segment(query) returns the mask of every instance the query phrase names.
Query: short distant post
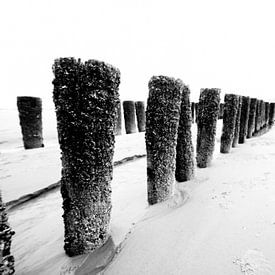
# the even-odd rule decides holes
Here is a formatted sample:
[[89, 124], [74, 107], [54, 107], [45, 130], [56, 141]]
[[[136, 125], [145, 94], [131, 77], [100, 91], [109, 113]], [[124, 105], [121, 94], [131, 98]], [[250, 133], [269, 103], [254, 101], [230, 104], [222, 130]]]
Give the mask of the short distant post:
[[181, 100], [183, 85], [182, 81], [172, 78], [164, 76], [153, 76], [149, 82], [149, 95], [147, 103], [146, 116], [146, 132], [145, 132], [147, 156], [147, 181], [148, 201], [151, 205], [165, 200], [171, 197], [173, 185], [175, 180], [176, 146], [177, 134], [179, 121]]
[[238, 106], [238, 110], [235, 123], [234, 136], [232, 146], [233, 148], [237, 146], [239, 140], [240, 124], [241, 113], [242, 105], [242, 96], [238, 96], [239, 100]]
[[213, 89], [201, 89], [198, 108], [198, 118], [197, 125], [198, 129], [197, 132], [197, 156], [196, 154], [197, 165], [200, 169], [209, 166], [210, 162], [211, 162], [215, 145], [216, 126], [219, 113], [220, 93], [220, 89], [211, 88]]
[[14, 235], [14, 232], [11, 228], [8, 222], [8, 219], [4, 204], [2, 201], [2, 196], [0, 191], [0, 245], [0, 274], [14, 274], [15, 270], [14, 265], [14, 257], [12, 256], [10, 251], [11, 247], [12, 236]]
[[183, 182], [192, 179], [194, 172], [194, 150], [192, 142], [192, 135], [191, 131], [192, 123], [192, 118], [190, 102], [189, 100], [190, 92], [189, 88], [186, 86], [184, 86], [182, 97], [181, 106], [180, 120], [179, 121], [177, 142], [176, 151], [176, 166], [175, 177], [178, 182]]
[[117, 111], [116, 115], [117, 113], [116, 119], [115, 134], [116, 135], [121, 135], [122, 133], [122, 120], [121, 107], [121, 103], [120, 100], [117, 106], [116, 113]]
[[251, 98], [250, 102], [250, 106], [249, 115], [248, 124], [247, 137], [248, 139], [252, 137], [255, 129], [255, 121], [256, 115], [257, 99], [255, 98]]
[[200, 103], [195, 103], [195, 121], [197, 124], [198, 112], [198, 104]]
[[218, 119], [223, 119], [224, 109], [224, 103], [220, 103], [219, 108], [219, 115]]
[[43, 141], [42, 128], [42, 102], [41, 98], [35, 97], [21, 96], [17, 98], [17, 105], [19, 113], [19, 117], [23, 139], [24, 149], [32, 149], [37, 148], [44, 147]]
[[270, 110], [270, 106], [269, 102], [265, 102], [265, 127], [267, 128], [268, 127], [268, 123]]
[[261, 117], [261, 101], [257, 99], [256, 108], [255, 124], [255, 129], [253, 135], [254, 136], [258, 135], [259, 132], [261, 127], [260, 125]]
[[134, 101], [123, 101], [123, 105], [124, 117], [126, 134], [129, 134], [136, 133], [137, 129], [136, 131], [135, 111], [135, 105]]
[[145, 132], [145, 106], [144, 101], [136, 101], [135, 104], [136, 115], [137, 119], [138, 129], [139, 132]]
[[223, 125], [221, 139], [220, 152], [223, 153], [229, 153], [230, 150], [233, 142], [235, 126], [236, 116], [237, 118], [239, 100], [238, 96], [234, 94], [225, 94], [224, 101], [224, 102]]
[[261, 129], [263, 129], [265, 124], [265, 103], [262, 99], [261, 101]]
[[247, 136], [248, 122], [250, 106], [250, 98], [245, 96], [243, 96], [242, 99], [242, 105], [240, 123], [239, 141], [239, 144], [241, 144], [245, 143], [246, 137]]
[[268, 124], [270, 128], [271, 127], [275, 124], [274, 123], [275, 107], [275, 103], [270, 103], [270, 107], [269, 118]]
[[69, 256], [73, 256], [91, 252], [105, 244], [109, 237], [109, 230], [111, 214], [111, 181], [113, 172], [114, 134], [115, 130], [117, 106], [119, 102], [118, 88], [120, 81], [120, 74], [119, 70], [103, 62], [91, 60], [84, 63], [73, 58], [60, 58], [54, 62], [53, 70], [55, 77], [53, 81], [54, 88], [53, 95], [56, 111], [59, 141], [62, 154], [62, 165], [61, 192], [63, 199], [63, 206], [64, 212], [63, 216], [65, 227], [65, 242], [64, 249]]

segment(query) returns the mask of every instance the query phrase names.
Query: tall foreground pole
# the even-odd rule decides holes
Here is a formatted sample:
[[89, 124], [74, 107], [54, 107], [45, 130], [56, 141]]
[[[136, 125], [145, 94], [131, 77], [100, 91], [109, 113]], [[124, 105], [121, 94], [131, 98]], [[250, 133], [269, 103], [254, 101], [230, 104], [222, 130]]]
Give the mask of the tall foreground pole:
[[201, 89], [198, 108], [198, 112], [197, 125], [198, 129], [197, 134], [197, 156], [196, 154], [197, 166], [200, 168], [204, 168], [210, 165], [213, 153], [215, 144], [216, 126], [219, 113], [220, 93], [220, 89], [213, 88], [211, 89]]
[[147, 103], [146, 116], [146, 132], [145, 132], [147, 156], [147, 181], [148, 201], [151, 205], [165, 200], [171, 196], [175, 178], [175, 168], [176, 146], [177, 135], [179, 120], [181, 99], [183, 87], [183, 81], [164, 76], [153, 76], [149, 82], [149, 95]]
[[53, 81], [54, 86], [53, 97], [56, 109], [59, 142], [62, 154], [62, 165], [61, 192], [63, 199], [65, 234], [65, 242], [64, 249], [69, 256], [78, 255], [92, 251], [101, 246], [106, 242], [109, 236], [109, 226], [111, 214], [111, 184], [113, 169], [114, 137], [116, 114], [116, 109], [119, 102], [118, 88], [120, 81], [120, 74], [119, 70], [110, 65], [94, 60], [90, 60], [84, 63], [73, 58], [60, 58], [54, 62], [53, 70], [55, 77]]
[[19, 117], [21, 128], [23, 139], [24, 149], [32, 149], [37, 148], [44, 147], [43, 143], [42, 126], [42, 102], [41, 98], [35, 97], [21, 96], [17, 98], [17, 105], [19, 113]]
[[8, 219], [4, 204], [2, 201], [2, 196], [0, 191], [0, 274], [14, 274], [15, 270], [14, 265], [14, 258], [11, 254], [10, 249], [11, 251], [11, 244], [12, 236], [14, 235], [14, 231], [11, 228], [8, 222]]
[[121, 103], [120, 100], [117, 106], [116, 113], [116, 122], [115, 131], [115, 135], [121, 135], [122, 133], [122, 116], [121, 107]]
[[176, 167], [175, 176], [177, 181], [181, 182], [190, 180], [194, 174], [194, 150], [192, 142], [192, 135], [191, 131], [192, 123], [192, 114], [190, 102], [189, 98], [190, 94], [190, 89], [186, 86], [184, 86], [182, 97], [181, 105], [180, 118], [178, 129], [178, 133], [176, 151]]
[[224, 101], [224, 106], [223, 123], [221, 140], [220, 151], [222, 153], [229, 153], [230, 150], [232, 146], [234, 136], [235, 126], [236, 116], [237, 118], [239, 100], [238, 96], [234, 94], [225, 94]]

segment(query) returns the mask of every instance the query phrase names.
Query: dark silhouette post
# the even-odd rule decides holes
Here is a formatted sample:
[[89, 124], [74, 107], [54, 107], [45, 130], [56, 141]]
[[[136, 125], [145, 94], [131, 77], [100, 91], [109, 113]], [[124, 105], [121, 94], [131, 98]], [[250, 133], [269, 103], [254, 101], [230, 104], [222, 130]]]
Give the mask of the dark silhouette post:
[[35, 97], [23, 96], [19, 96], [21, 97], [17, 97], [17, 105], [19, 113], [19, 117], [23, 139], [24, 149], [32, 149], [37, 148], [44, 147], [43, 141], [42, 128], [42, 102], [41, 98]]
[[220, 89], [213, 88], [211, 89], [201, 89], [198, 108], [198, 115], [197, 128], [198, 126], [197, 135], [197, 153], [196, 158], [198, 168], [203, 168], [208, 167], [212, 159], [215, 144], [216, 126], [219, 113], [220, 93]]
[[195, 104], [193, 101], [191, 104], [192, 119], [192, 123], [194, 123], [195, 119]]
[[269, 102], [265, 102], [265, 128], [268, 127], [269, 114], [270, 110], [270, 106]]
[[236, 116], [237, 118], [239, 100], [238, 96], [234, 94], [225, 94], [224, 101], [224, 102], [223, 125], [221, 139], [220, 152], [223, 153], [229, 153], [230, 150], [233, 142], [235, 126]]
[[115, 136], [116, 113], [119, 102], [118, 88], [120, 83], [120, 71], [109, 64], [94, 60], [90, 60], [84, 63], [73, 58], [60, 58], [55, 61], [53, 68], [55, 78], [53, 82], [54, 88], [53, 95], [56, 111], [59, 141], [61, 152], [62, 165], [61, 192], [63, 199], [63, 206], [64, 212], [63, 216], [65, 227], [65, 243], [64, 248], [69, 257], [90, 252], [102, 246], [109, 239], [109, 227], [111, 215], [111, 183], [113, 172], [113, 159]]
[[257, 106], [257, 99], [255, 98], [251, 98], [250, 103], [249, 115], [248, 124], [247, 137], [248, 139], [252, 137], [255, 129], [256, 110]]
[[182, 92], [184, 86], [181, 80], [163, 76], [153, 76], [149, 82], [149, 95], [147, 103], [146, 116], [146, 132], [145, 132], [147, 156], [147, 181], [148, 201], [150, 205], [166, 200], [171, 196], [173, 186], [175, 179], [176, 149], [177, 134], [179, 121]]
[[270, 128], [271, 127], [274, 125], [274, 121], [275, 107], [275, 103], [270, 103], [270, 107], [269, 118], [268, 124]]
[[145, 132], [145, 106], [144, 101], [138, 101], [136, 102], [135, 103], [136, 115], [137, 119], [138, 129], [139, 132]]
[[130, 134], [135, 133], [137, 132], [136, 128], [135, 113], [135, 105], [134, 101], [124, 101], [123, 104], [124, 117], [126, 134]]
[[178, 129], [178, 133], [176, 151], [176, 167], [175, 176], [177, 181], [181, 182], [190, 180], [194, 174], [194, 150], [192, 142], [192, 135], [191, 131], [192, 123], [192, 118], [190, 102], [189, 100], [190, 92], [189, 88], [186, 86], [184, 86], [182, 97], [180, 117]]

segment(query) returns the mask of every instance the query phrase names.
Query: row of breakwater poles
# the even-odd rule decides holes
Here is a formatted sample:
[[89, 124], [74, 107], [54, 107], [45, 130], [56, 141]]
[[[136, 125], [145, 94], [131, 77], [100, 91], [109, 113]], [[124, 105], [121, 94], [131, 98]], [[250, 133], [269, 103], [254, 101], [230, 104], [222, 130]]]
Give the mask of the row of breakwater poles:
[[[214, 151], [217, 120], [222, 117], [223, 124], [220, 148], [220, 153], [229, 153], [231, 147], [244, 143], [246, 139], [261, 134], [274, 125], [274, 103], [269, 103], [259, 100], [233, 94], [225, 94], [224, 103], [220, 103], [220, 88], [201, 89], [198, 103], [190, 102], [190, 88], [180, 80], [165, 76], [153, 76], [148, 83], [149, 91], [146, 110], [143, 102], [124, 101], [122, 107], [119, 98], [120, 71], [111, 65], [95, 60], [83, 62], [79, 59], [69, 58], [60, 58], [55, 61], [53, 68], [54, 76], [53, 84], [54, 88], [53, 95], [57, 120], [58, 137], [61, 151], [62, 166], [61, 189], [64, 212], [63, 216], [65, 231], [64, 249], [68, 256], [74, 256], [94, 251], [106, 243], [110, 235], [111, 203], [111, 183], [113, 172], [114, 135], [121, 134], [121, 125], [116, 121], [121, 120], [123, 106], [126, 133], [132, 133], [136, 131], [135, 121], [138, 121], [138, 131], [145, 131], [145, 139], [147, 155], [147, 187], [148, 201], [150, 205], [167, 200], [172, 196], [175, 181], [181, 182], [191, 180], [195, 175], [195, 160], [198, 168], [205, 168], [210, 165]], [[196, 156], [194, 156], [191, 128], [194, 121], [197, 121], [197, 133]], [[43, 146], [42, 134], [36, 134], [37, 139], [34, 143]], [[41, 105], [41, 100], [29, 105], [35, 108]], [[41, 114], [36, 110], [36, 117], [41, 120]]]

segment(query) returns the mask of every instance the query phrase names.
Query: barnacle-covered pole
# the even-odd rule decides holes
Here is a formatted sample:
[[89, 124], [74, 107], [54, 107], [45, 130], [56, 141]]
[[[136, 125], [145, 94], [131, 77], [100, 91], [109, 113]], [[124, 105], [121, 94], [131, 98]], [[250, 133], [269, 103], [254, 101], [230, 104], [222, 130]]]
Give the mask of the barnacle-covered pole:
[[116, 113], [116, 122], [115, 131], [115, 135], [121, 135], [122, 133], [122, 118], [121, 107], [121, 103], [120, 100], [117, 106]]
[[11, 254], [11, 246], [12, 236], [14, 235], [14, 231], [11, 228], [8, 222], [8, 218], [2, 198], [1, 191], [0, 193], [0, 274], [14, 274], [15, 270], [14, 265], [14, 258]]
[[181, 80], [172, 78], [165, 76], [153, 76], [149, 82], [149, 93], [146, 112], [146, 132], [145, 132], [147, 156], [147, 181], [148, 201], [151, 205], [165, 200], [171, 196], [175, 177], [176, 147], [177, 135], [180, 113], [180, 108], [182, 92], [184, 86]]
[[270, 103], [270, 107], [269, 118], [268, 124], [270, 128], [271, 127], [275, 124], [274, 123], [275, 107], [275, 103]]
[[255, 130], [255, 124], [256, 112], [257, 104], [257, 100], [256, 98], [252, 98], [250, 99], [250, 103], [249, 116], [248, 123], [247, 138], [251, 138], [252, 137]]
[[248, 122], [250, 106], [250, 98], [245, 96], [243, 96], [242, 99], [242, 105], [240, 123], [239, 141], [239, 144], [243, 144], [244, 143], [246, 139], [248, 126]]
[[17, 105], [19, 113], [19, 117], [23, 139], [24, 149], [32, 149], [37, 148], [44, 147], [43, 141], [42, 126], [42, 102], [41, 98], [36, 97], [22, 96], [18, 96], [17, 99]]
[[62, 158], [62, 165], [61, 192], [63, 199], [63, 206], [64, 212], [63, 216], [65, 227], [65, 243], [64, 248], [69, 257], [93, 251], [103, 245], [109, 237], [109, 228], [111, 213], [111, 183], [113, 171], [114, 136], [116, 119], [116, 112], [119, 101], [118, 89], [120, 81], [120, 71], [112, 66], [100, 61], [90, 60], [84, 63], [73, 58], [60, 58], [55, 61], [53, 68], [55, 78], [53, 82], [54, 87], [53, 96], [56, 110], [58, 134]]
[[191, 108], [189, 99], [190, 93], [188, 86], [184, 86], [182, 96], [180, 117], [178, 129], [178, 133], [176, 151], [176, 167], [175, 176], [177, 181], [181, 182], [190, 180], [194, 174], [194, 150], [192, 142], [192, 135], [191, 131], [192, 123], [192, 119]]
[[238, 110], [235, 123], [234, 136], [232, 146], [233, 148], [237, 146], [239, 140], [240, 124], [241, 113], [242, 105], [242, 96], [238, 96], [239, 100], [238, 105]]
[[216, 127], [218, 117], [219, 113], [220, 93], [220, 89], [214, 88], [210, 89], [201, 89], [198, 108], [197, 129], [197, 147], [196, 159], [198, 168], [203, 168], [208, 167], [210, 163], [213, 155], [215, 143]]
[[235, 123], [238, 111], [239, 98], [237, 95], [233, 94], [225, 94], [224, 101], [223, 125], [222, 130], [221, 140], [220, 151], [222, 153], [229, 153], [230, 150], [233, 142], [235, 126]]
[[135, 104], [136, 115], [137, 119], [138, 129], [139, 132], [145, 132], [145, 106], [144, 101], [136, 101]]
[[126, 134], [130, 134], [138, 132], [137, 131], [136, 127], [135, 114], [135, 102], [133, 101], [123, 101], [123, 109], [125, 125]]

